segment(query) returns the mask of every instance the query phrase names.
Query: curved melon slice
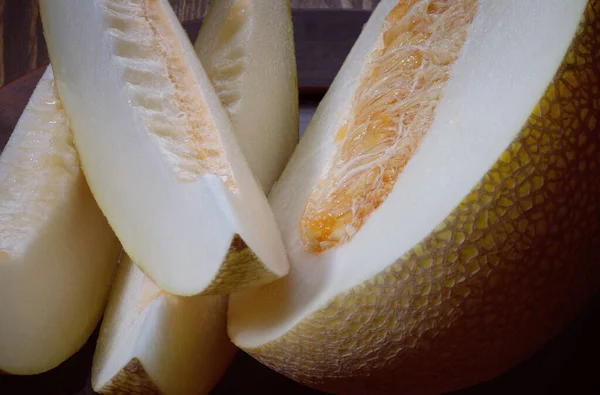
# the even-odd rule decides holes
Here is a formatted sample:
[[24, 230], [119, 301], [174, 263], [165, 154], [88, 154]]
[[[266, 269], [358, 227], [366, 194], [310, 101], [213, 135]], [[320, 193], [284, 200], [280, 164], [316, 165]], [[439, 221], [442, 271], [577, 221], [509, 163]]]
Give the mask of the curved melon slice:
[[298, 95], [291, 9], [287, 0], [268, 1], [240, 0], [219, 0], [213, 2], [195, 43], [195, 48], [203, 65], [232, 121], [250, 167], [260, 182], [264, 191], [268, 192], [281, 173], [298, 141]]
[[153, 284], [126, 255], [119, 265], [97, 345], [92, 372], [92, 385], [95, 390], [104, 394], [141, 393], [146, 394], [181, 394], [206, 393], [217, 383], [229, 364], [236, 350], [226, 335], [226, 320], [227, 296], [209, 296], [179, 297], [166, 294]]
[[0, 370], [14, 374], [37, 374], [54, 368], [76, 352], [86, 341], [99, 321], [104, 309], [120, 248], [118, 241], [95, 202], [82, 173], [73, 143], [69, 123], [60, 105], [54, 84], [52, 70], [48, 68], [33, 94], [0, 158], [0, 272]]
[[265, 364], [297, 380], [336, 393], [440, 393], [492, 377], [516, 363], [555, 333], [599, 284], [600, 222], [600, 70], [600, 2], [596, 0], [456, 0], [381, 1], [334, 81], [270, 198], [292, 265], [289, 277], [266, 286], [231, 295], [228, 331], [233, 341]]
[[288, 270], [287, 257], [272, 213], [265, 197], [247, 164], [236, 140], [230, 121], [180, 24], [166, 0], [98, 0], [82, 2], [40, 1], [43, 24], [60, 96], [72, 124], [75, 140], [87, 180], [97, 201], [132, 260], [161, 288], [173, 294], [187, 295], [230, 292], [237, 289], [269, 282], [286, 274]]
[[[143, 384], [144, 393], [183, 394], [208, 392], [220, 377], [231, 359], [234, 348], [225, 335], [226, 301], [218, 296], [184, 298], [164, 295], [127, 259], [119, 268], [118, 281], [112, 292], [99, 338], [92, 370], [92, 385], [97, 391], [107, 394], [128, 393]], [[233, 92], [240, 96], [236, 106], [227, 106], [230, 117], [243, 127], [239, 136], [245, 137], [247, 133], [254, 133], [254, 138], [269, 142], [262, 147], [262, 156], [253, 170], [257, 177], [267, 181], [281, 172], [283, 163], [276, 169], [272, 160], [281, 158], [282, 152], [289, 152], [289, 136], [284, 136], [292, 131], [297, 134], [297, 124], [287, 125], [275, 115], [276, 123], [267, 122], [269, 112], [289, 112], [290, 102], [296, 102], [296, 91], [286, 100], [263, 109], [255, 105], [255, 118], [239, 123], [245, 117], [235, 110], [248, 107], [247, 103], [258, 100], [257, 93], [239, 86], [237, 82], [244, 81], [248, 84], [258, 83], [262, 79], [265, 84], [273, 83], [261, 73], [263, 68], [269, 69], [272, 60], [282, 67], [293, 58], [293, 42], [286, 42], [285, 49], [268, 55], [260, 48], [249, 47], [235, 62], [247, 63], [262, 62], [262, 68], [243, 67], [237, 72], [231, 69], [228, 75], [234, 83], [227, 83], [225, 76], [220, 76], [215, 89], [222, 101]], [[260, 0], [225, 2], [218, 0], [204, 20], [201, 36], [212, 37], [259, 23], [267, 15], [256, 15], [257, 11], [271, 14], [272, 20], [283, 20], [274, 28], [268, 24], [251, 28], [243, 38], [251, 41], [263, 39], [265, 32], [284, 41], [292, 40], [290, 10], [283, 2], [271, 3], [272, 8], [260, 8], [265, 3]], [[223, 61], [223, 54], [238, 51], [237, 39], [203, 50], [203, 64], [217, 64]], [[245, 151], [255, 140], [242, 138], [241, 145]], [[272, 86], [274, 92], [283, 95], [282, 86]], [[273, 77], [290, 71], [273, 70]], [[229, 17], [223, 17], [223, 4]], [[154, 344], [161, 344], [157, 352]], [[289, 118], [298, 119], [292, 113]], [[257, 128], [258, 124], [264, 125], [262, 129]], [[284, 86], [286, 81], [277, 81]], [[155, 351], [149, 352], [147, 346]]]

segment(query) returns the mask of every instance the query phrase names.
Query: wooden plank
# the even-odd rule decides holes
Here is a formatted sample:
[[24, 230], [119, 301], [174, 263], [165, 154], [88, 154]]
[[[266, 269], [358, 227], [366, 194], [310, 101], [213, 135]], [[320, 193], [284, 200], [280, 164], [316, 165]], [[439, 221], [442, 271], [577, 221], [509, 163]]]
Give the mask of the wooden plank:
[[312, 10], [298, 9], [293, 12], [294, 29], [296, 52], [296, 58], [298, 70], [298, 83], [302, 94], [306, 94], [312, 91], [322, 94], [330, 85], [369, 17], [371, 12], [363, 10], [344, 11], [327, 9]]
[[181, 21], [187, 21], [191, 20], [200, 19], [204, 17], [209, 6], [210, 0], [169, 0], [176, 14]]
[[45, 66], [35, 70], [5, 86], [1, 88], [0, 101], [0, 153], [1, 153], [9, 138], [22, 112], [29, 100], [30, 96], [46, 68]]
[[4, 38], [4, 16], [5, 0], [0, 0], [0, 86], [4, 86], [4, 63], [3, 58], [4, 44], [3, 46]]
[[295, 8], [319, 8], [342, 9], [353, 9], [372, 10], [374, 7], [380, 0], [291, 0], [292, 6]]
[[2, 22], [3, 26], [2, 35], [2, 58], [4, 79], [4, 83], [10, 82], [28, 71], [38, 66], [38, 41], [39, 37], [37, 33], [39, 14], [39, 6], [37, 0], [0, 0], [3, 4]]

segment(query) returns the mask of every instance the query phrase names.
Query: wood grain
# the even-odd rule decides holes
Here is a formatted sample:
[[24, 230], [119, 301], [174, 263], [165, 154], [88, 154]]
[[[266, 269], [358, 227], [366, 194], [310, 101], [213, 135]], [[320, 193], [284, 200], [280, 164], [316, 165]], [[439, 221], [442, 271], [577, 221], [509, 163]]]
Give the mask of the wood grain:
[[[4, 85], [33, 69], [48, 63], [48, 58], [40, 20], [38, 0], [0, 0], [0, 86]], [[294, 9], [330, 9], [347, 10], [351, 9], [360, 10], [371, 10], [380, 0], [290, 0]], [[211, 0], [169, 0], [181, 22], [203, 19]]]
[[46, 67], [44, 66], [30, 72], [17, 80], [10, 83], [2, 88], [0, 96], [0, 154], [6, 144], [23, 110], [28, 102], [32, 92], [45, 71]]
[[4, 81], [4, 65], [3, 59], [4, 37], [4, 16], [5, 0], [0, 0], [0, 86], [2, 86]]

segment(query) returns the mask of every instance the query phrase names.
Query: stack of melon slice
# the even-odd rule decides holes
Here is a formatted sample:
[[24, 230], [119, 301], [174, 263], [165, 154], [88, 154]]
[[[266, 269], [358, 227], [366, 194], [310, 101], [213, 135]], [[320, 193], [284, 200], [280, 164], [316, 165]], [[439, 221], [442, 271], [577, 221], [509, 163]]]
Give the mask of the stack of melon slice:
[[[343, 394], [437, 393], [472, 384], [500, 373], [537, 348], [566, 322], [600, 283], [600, 268], [594, 264], [600, 252], [600, 0], [382, 0], [362, 33], [266, 202], [264, 194], [273, 185], [293, 148], [297, 134], [297, 96], [290, 15], [288, 1], [216, 0], [195, 46], [202, 65], [166, 0], [41, 0], [41, 11], [58, 90], [91, 191], [127, 254], [118, 268], [93, 366], [93, 387], [105, 393], [206, 393], [219, 378], [234, 353], [224, 328], [234, 343], [270, 367], [308, 385]], [[0, 238], [0, 269], [37, 266], [14, 251], [27, 251], [29, 244], [18, 241], [22, 231], [52, 225], [49, 212], [64, 213], [34, 194], [35, 212], [17, 204], [17, 195], [32, 189], [27, 178], [14, 176], [16, 188], [5, 206], [19, 222]], [[33, 372], [35, 347], [22, 345], [51, 320], [19, 316], [19, 305], [0, 300], [0, 314], [11, 311], [15, 318], [9, 326], [0, 322], [0, 345], [14, 343], [15, 349], [0, 348], [0, 369], [15, 373]], [[34, 152], [29, 157], [46, 158], [47, 149], [14, 139], [1, 164], [17, 175], [25, 160], [17, 151]], [[40, 166], [59, 180], [64, 168], [78, 175], [74, 151], [50, 141], [74, 169], [53, 160]], [[63, 359], [81, 343], [85, 329], [60, 341]], [[96, 308], [78, 320], [92, 326], [103, 299], [96, 296]], [[54, 308], [55, 314], [71, 314], [86, 301]], [[65, 273], [85, 256], [66, 254]], [[69, 251], [65, 240], [52, 239], [51, 251]], [[107, 253], [98, 240], [79, 252]], [[54, 203], [66, 201], [66, 188], [48, 194]], [[15, 298], [20, 289], [3, 283], [0, 291]], [[60, 127], [68, 132], [66, 117], [55, 108]], [[30, 275], [15, 277], [25, 286], [35, 287]], [[18, 326], [37, 329], [17, 340]], [[110, 273], [111, 259], [96, 266]], [[51, 239], [39, 231], [39, 244]], [[59, 293], [57, 280], [48, 292]]]
[[[215, 68], [206, 75], [167, 2], [98, 2], [100, 14], [83, 13], [93, 19], [101, 17], [98, 28], [108, 31], [102, 37], [118, 66], [106, 69], [106, 64], [96, 63], [99, 70], [119, 73], [123, 87], [102, 93], [120, 99], [125, 89], [133, 121], [151, 131], [185, 133], [197, 127], [191, 149], [202, 167], [189, 160], [183, 166], [195, 166], [200, 180], [181, 179], [181, 186], [201, 194], [196, 202], [186, 190], [179, 198], [197, 206], [198, 216], [194, 219], [208, 236], [191, 229], [180, 228], [180, 236], [188, 231], [198, 242], [202, 260], [196, 257], [193, 267], [209, 269], [203, 279], [190, 272], [179, 272], [174, 293], [227, 293], [236, 288], [263, 283], [287, 273], [287, 262], [282, 244], [260, 241], [279, 237], [263, 193], [248, 168], [240, 149], [256, 151], [255, 173], [264, 179], [263, 189], [268, 190], [283, 168], [297, 141], [297, 92], [290, 8], [283, 2], [269, 6], [263, 3], [238, 0], [214, 4], [199, 37], [227, 36], [231, 38], [200, 54], [207, 65], [231, 61], [229, 76], [218, 75]], [[15, 200], [37, 186], [24, 184], [29, 179], [42, 184], [40, 192], [28, 199], [41, 207], [39, 216], [58, 217], [50, 223], [34, 216], [30, 222], [41, 228], [65, 221], [70, 227], [52, 237], [41, 236], [45, 249], [25, 262], [31, 266], [52, 262], [45, 277], [34, 282], [29, 267], [29, 276], [11, 277], [7, 267], [3, 317], [23, 314], [15, 298], [23, 284], [44, 296], [48, 303], [37, 302], [42, 310], [55, 300], [53, 292], [61, 298], [52, 311], [31, 310], [31, 316], [1, 322], [11, 330], [1, 332], [8, 348], [2, 350], [0, 365], [8, 373], [38, 373], [56, 366], [79, 348], [99, 320], [119, 251], [103, 246], [104, 239], [90, 232], [97, 228], [85, 211], [88, 199], [115, 243], [116, 239], [88, 192], [77, 190], [86, 187], [62, 105], [69, 109], [68, 95], [56, 96], [51, 70], [42, 81], [22, 122], [4, 156], [9, 166], [3, 166], [15, 187], [5, 205], [21, 209], [8, 219], [17, 218], [32, 209]], [[116, 274], [97, 349], [93, 372], [93, 387], [105, 393], [131, 391], [142, 385], [145, 391], [176, 394], [208, 391], [217, 382], [235, 351], [225, 333], [227, 298], [222, 296], [175, 297], [158, 288], [124, 254]], [[267, 138], [272, 144], [239, 148], [231, 123], [238, 125], [242, 134], [246, 128], [258, 138]], [[15, 140], [32, 129], [31, 123], [47, 134], [39, 149]], [[7, 254], [17, 247], [26, 224], [6, 229]], [[240, 96], [236, 107], [226, 113], [217, 99], [227, 93]], [[60, 4], [45, 2], [41, 3], [47, 28], [49, 19], [58, 16], [47, 10], [60, 11]], [[195, 242], [178, 247], [154, 243], [159, 251], [177, 250], [188, 256]], [[86, 90], [85, 103], [96, 105], [101, 94]], [[177, 273], [169, 256], [157, 270]], [[108, 202], [122, 201], [129, 192], [115, 190]], [[248, 44], [266, 36], [278, 39], [257, 47]], [[177, 150], [169, 136], [162, 135], [156, 142]], [[11, 167], [30, 165], [32, 174], [19, 174]], [[53, 60], [55, 52], [51, 27], [46, 30]], [[43, 255], [52, 241], [59, 257]], [[223, 185], [222, 180], [237, 173], [241, 180]], [[241, 48], [231, 60], [223, 57], [232, 48]], [[48, 172], [32, 179], [35, 168], [48, 168]], [[200, 288], [190, 291], [184, 287], [188, 278]], [[48, 293], [35, 289], [44, 281], [50, 285]], [[140, 31], [150, 33], [159, 28], [163, 34], [136, 36]], [[97, 133], [103, 122], [84, 127]], [[62, 197], [66, 188], [74, 189], [73, 198]], [[216, 228], [201, 218], [218, 218]], [[175, 78], [188, 78], [188, 85], [177, 85]], [[81, 139], [75, 131], [77, 150], [82, 153]], [[211, 108], [188, 106], [194, 100]], [[61, 61], [54, 61], [55, 69], [65, 71]], [[216, 82], [231, 80], [227, 90]], [[258, 252], [250, 250], [248, 238], [257, 246]], [[240, 29], [245, 33], [236, 37], [228, 33]], [[213, 201], [215, 205], [201, 205], [202, 199]], [[43, 112], [27, 113], [43, 105]], [[224, 148], [235, 163], [229, 165]], [[176, 58], [181, 70], [172, 70]], [[167, 43], [173, 54], [164, 54]], [[58, 71], [57, 85], [64, 83]], [[74, 307], [61, 300], [69, 297]], [[277, 67], [266, 62], [276, 58]], [[261, 93], [252, 88], [263, 84]], [[224, 167], [233, 174], [219, 173]], [[143, 78], [148, 69], [155, 73]], [[104, 113], [106, 120], [116, 114]], [[72, 289], [61, 290], [67, 282]], [[25, 331], [33, 320], [31, 333]], [[161, 48], [150, 52], [152, 44]], [[278, 116], [268, 116], [276, 108]], [[246, 209], [241, 202], [252, 202]], [[60, 213], [68, 208], [75, 213]], [[93, 262], [84, 261], [95, 254]], [[34, 144], [40, 139], [32, 134]], [[278, 21], [267, 25], [264, 20]], [[109, 166], [113, 157], [106, 156]], [[135, 152], [130, 157], [137, 163]], [[36, 253], [35, 247], [24, 246]], [[77, 120], [69, 111], [69, 119]]]
[[[198, 296], [183, 298], [167, 294], [154, 285], [127, 256], [120, 264], [102, 326], [92, 369], [92, 385], [96, 391], [107, 394], [135, 393], [141, 390], [145, 393], [182, 394], [205, 393], [214, 386], [230, 362], [235, 349], [226, 336], [227, 296]], [[256, 150], [256, 161], [251, 167], [257, 176], [266, 177], [263, 187], [269, 190], [288, 158], [280, 159], [282, 153], [291, 154], [298, 137], [297, 122], [298, 107], [292, 30], [289, 10], [283, 2], [272, 4], [239, 0], [215, 2], [206, 18], [197, 41], [197, 45], [213, 36], [230, 37], [229, 41], [217, 43], [199, 54], [217, 93], [240, 134], [242, 148]], [[255, 147], [250, 145], [260, 138], [269, 138], [272, 144]], [[259, 91], [247, 88], [268, 82], [270, 88]], [[275, 69], [266, 62], [270, 59], [278, 59], [278, 65]], [[264, 36], [280, 37], [277, 41], [264, 42]], [[247, 40], [262, 42], [261, 47], [252, 47]], [[265, 20], [280, 21], [277, 25], [265, 24]], [[278, 116], [269, 116], [274, 108], [278, 108]], [[269, 102], [275, 96], [283, 105]], [[248, 106], [252, 111], [253, 119], [248, 118]], [[238, 97], [234, 106], [229, 97]], [[247, 133], [253, 134], [254, 139], [247, 139]]]

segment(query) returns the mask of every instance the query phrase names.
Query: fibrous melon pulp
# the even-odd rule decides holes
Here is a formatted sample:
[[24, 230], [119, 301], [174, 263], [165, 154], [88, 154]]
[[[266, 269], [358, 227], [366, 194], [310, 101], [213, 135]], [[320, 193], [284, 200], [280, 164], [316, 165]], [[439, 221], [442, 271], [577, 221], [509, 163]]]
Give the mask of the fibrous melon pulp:
[[287, 257], [272, 213], [261, 189], [250, 170], [238, 143], [232, 125], [190, 43], [167, 0], [99, 0], [80, 2], [65, 0], [42, 0], [40, 4], [44, 30], [61, 100], [71, 121], [84, 172], [94, 196], [129, 256], [161, 289], [179, 295], [226, 293], [252, 285], [263, 284], [285, 275], [288, 270]]
[[518, 362], [556, 332], [599, 284], [600, 268], [595, 264], [600, 248], [600, 170], [599, 166], [600, 58], [600, 2], [596, 0], [455, 0], [385, 0], [380, 3], [345, 62], [270, 197], [292, 266], [289, 276], [267, 286], [231, 295], [228, 331], [233, 341], [265, 364], [301, 382], [333, 392], [362, 394], [389, 393], [439, 393], [488, 379]]
[[[161, 292], [126, 256], [120, 264], [98, 340], [92, 371], [92, 386], [98, 393], [117, 394], [142, 391], [146, 394], [182, 395], [207, 393], [218, 381], [231, 359], [235, 349], [226, 336], [227, 297], [211, 296], [178, 297]], [[259, 0], [217, 0], [213, 4], [203, 23], [196, 47], [220, 98], [239, 134], [241, 147], [244, 151], [258, 154], [249, 165], [267, 190], [281, 172], [288, 157], [297, 138], [297, 90], [295, 86], [295, 68], [293, 38], [290, 11], [286, 1], [266, 2]], [[214, 42], [210, 37], [229, 37]], [[266, 90], [247, 89], [262, 85]], [[268, 95], [278, 98], [278, 102], [271, 102]], [[272, 43], [264, 42], [265, 37], [274, 38]], [[255, 144], [269, 139], [269, 144]], [[249, 44], [259, 41], [261, 45]], [[252, 118], [247, 112], [252, 109]]]
[[48, 68], [36, 88], [0, 158], [0, 371], [15, 374], [37, 374], [54, 368], [73, 354], [85, 343], [100, 319], [105, 306], [120, 249], [118, 241], [98, 207], [85, 181], [73, 143], [73, 137], [68, 120], [60, 104], [54, 84], [52, 69]]

